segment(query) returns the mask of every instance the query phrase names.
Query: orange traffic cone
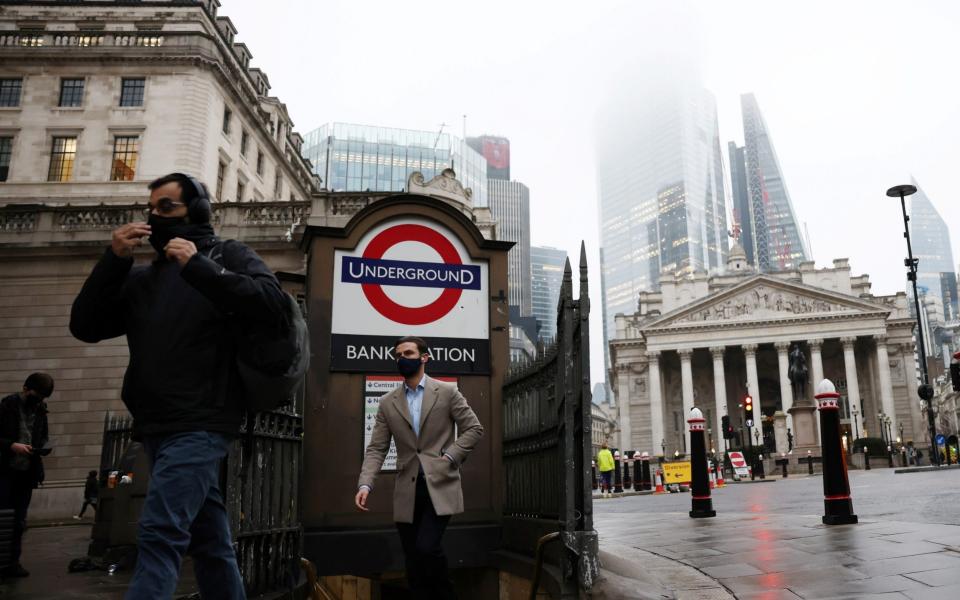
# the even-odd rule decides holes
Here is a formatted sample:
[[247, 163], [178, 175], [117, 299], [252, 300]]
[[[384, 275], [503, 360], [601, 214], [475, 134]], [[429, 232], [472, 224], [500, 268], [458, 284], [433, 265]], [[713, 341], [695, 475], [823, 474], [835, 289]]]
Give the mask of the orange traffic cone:
[[666, 493], [663, 482], [661, 470], [657, 469], [655, 473], [655, 494], [661, 494]]
[[713, 468], [712, 467], [708, 467], [709, 481], [709, 489], [715, 489], [715, 473]]
[[723, 468], [721, 464], [718, 464], [716, 472], [717, 484], [717, 488], [721, 488], [725, 487], [725, 482], [723, 476]]

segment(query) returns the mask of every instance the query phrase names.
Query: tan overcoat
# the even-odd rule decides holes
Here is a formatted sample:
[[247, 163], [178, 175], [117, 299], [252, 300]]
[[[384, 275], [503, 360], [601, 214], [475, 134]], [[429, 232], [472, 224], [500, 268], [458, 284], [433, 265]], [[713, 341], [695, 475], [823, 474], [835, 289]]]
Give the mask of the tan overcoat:
[[[415, 435], [403, 385], [381, 397], [375, 425], [362, 465], [358, 485], [372, 488], [389, 449], [391, 437], [395, 440], [397, 451], [397, 472], [394, 496], [394, 521], [406, 523], [413, 523], [417, 473], [421, 465], [434, 509], [438, 515], [450, 515], [463, 512], [463, 498], [459, 468], [483, 435], [483, 428], [475, 414], [455, 385], [435, 380], [427, 376], [424, 382], [419, 431], [419, 438]], [[456, 464], [443, 456], [444, 452], [451, 456]]]

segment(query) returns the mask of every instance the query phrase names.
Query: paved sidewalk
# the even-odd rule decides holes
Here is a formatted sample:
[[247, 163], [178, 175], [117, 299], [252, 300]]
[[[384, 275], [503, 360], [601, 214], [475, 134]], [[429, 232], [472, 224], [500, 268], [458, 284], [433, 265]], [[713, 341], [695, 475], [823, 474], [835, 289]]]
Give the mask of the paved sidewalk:
[[[693, 568], [717, 581], [739, 599], [798, 599], [846, 598], [855, 599], [890, 598], [931, 599], [960, 598], [960, 526], [909, 522], [860, 516], [860, 524], [828, 527], [821, 524], [820, 514], [800, 515], [750, 511], [749, 504], [740, 512], [724, 512], [711, 519], [691, 519], [686, 512], [644, 512], [644, 498], [627, 498], [631, 510], [605, 511], [603, 502], [596, 508], [595, 521], [603, 549], [613, 543], [640, 549]], [[674, 595], [681, 598], [679, 582], [675, 582]], [[822, 506], [822, 502], [812, 498], [811, 507]]]
[[[89, 522], [71, 526], [49, 527], [33, 527], [25, 533], [22, 563], [31, 574], [28, 578], [6, 580], [0, 586], [0, 599], [33, 600], [121, 600], [131, 575], [130, 571], [121, 570], [112, 575], [103, 570], [68, 574], [67, 567], [72, 559], [85, 557], [91, 531]], [[181, 581], [177, 591], [179, 596], [196, 592], [193, 578], [192, 567], [187, 561], [182, 571]]]

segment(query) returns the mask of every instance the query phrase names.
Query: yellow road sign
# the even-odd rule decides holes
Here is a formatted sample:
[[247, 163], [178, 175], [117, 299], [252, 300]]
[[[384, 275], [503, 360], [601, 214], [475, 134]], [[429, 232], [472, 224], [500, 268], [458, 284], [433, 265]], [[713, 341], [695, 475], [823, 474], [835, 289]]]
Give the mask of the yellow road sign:
[[676, 461], [674, 462], [667, 462], [663, 464], [664, 478], [664, 483], [669, 484], [691, 483], [691, 465], [690, 461]]

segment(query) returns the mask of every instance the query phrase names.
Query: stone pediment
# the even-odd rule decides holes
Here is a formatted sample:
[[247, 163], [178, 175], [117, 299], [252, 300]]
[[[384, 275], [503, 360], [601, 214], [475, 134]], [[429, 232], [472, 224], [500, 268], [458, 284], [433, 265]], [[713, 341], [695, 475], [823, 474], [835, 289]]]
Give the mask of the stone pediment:
[[720, 324], [731, 322], [751, 322], [861, 315], [876, 315], [890, 312], [887, 308], [850, 296], [801, 284], [783, 281], [767, 276], [759, 275], [728, 289], [701, 299], [665, 315], [653, 322], [646, 325], [642, 329]]

